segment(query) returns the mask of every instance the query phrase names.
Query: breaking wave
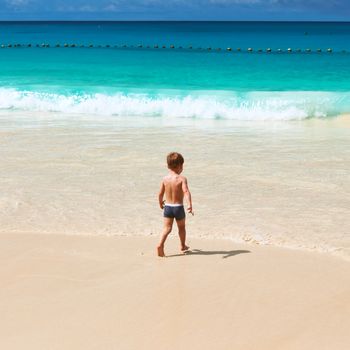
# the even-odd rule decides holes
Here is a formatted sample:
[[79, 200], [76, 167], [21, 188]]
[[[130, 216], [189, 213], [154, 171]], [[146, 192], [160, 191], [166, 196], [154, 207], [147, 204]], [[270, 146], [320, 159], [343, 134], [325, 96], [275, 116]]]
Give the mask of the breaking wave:
[[350, 92], [293, 91], [275, 91], [266, 92], [262, 91], [246, 92], [216, 91], [207, 91], [173, 92], [165, 91], [157, 93], [116, 93], [112, 94], [92, 93], [78, 93], [69, 95], [54, 93], [23, 91], [14, 89], [2, 88], [0, 92], [0, 110], [16, 110], [46, 112], [57, 112], [73, 114], [84, 114], [110, 116], [143, 116], [170, 117], [245, 120], [300, 120], [308, 118], [323, 118], [342, 114], [350, 111]]

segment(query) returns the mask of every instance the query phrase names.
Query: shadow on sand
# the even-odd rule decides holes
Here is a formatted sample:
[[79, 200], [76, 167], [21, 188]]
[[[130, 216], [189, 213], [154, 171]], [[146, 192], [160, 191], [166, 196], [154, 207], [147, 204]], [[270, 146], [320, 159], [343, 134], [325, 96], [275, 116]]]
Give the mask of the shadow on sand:
[[227, 258], [240, 254], [246, 253], [250, 253], [252, 251], [246, 250], [241, 250], [221, 251], [205, 251], [198, 249], [191, 249], [193, 250], [189, 250], [181, 254], [167, 255], [167, 257], [177, 257], [189, 255], [223, 255], [222, 258]]

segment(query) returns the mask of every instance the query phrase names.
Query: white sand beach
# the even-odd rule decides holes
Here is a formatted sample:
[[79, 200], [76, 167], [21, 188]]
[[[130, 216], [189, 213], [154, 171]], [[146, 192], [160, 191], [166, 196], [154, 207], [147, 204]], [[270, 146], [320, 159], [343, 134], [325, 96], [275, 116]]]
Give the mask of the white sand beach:
[[[42, 115], [13, 116], [3, 113], [0, 117], [1, 192], [0, 203], [0, 349], [116, 349], [120, 350], [153, 349], [328, 350], [348, 350], [350, 343], [350, 243], [349, 196], [350, 146], [348, 117], [325, 120], [312, 120], [277, 123], [239, 123], [224, 121], [175, 120], [169, 119], [129, 120], [102, 118], [97, 123], [93, 117]], [[158, 182], [166, 172], [165, 155], [174, 149], [185, 155], [185, 172], [192, 192], [195, 216], [188, 218], [188, 242], [192, 250], [188, 255], [180, 254], [176, 232], [169, 237], [165, 249], [167, 258], [158, 258], [155, 250], [162, 226], [162, 215], [157, 203]]]
[[0, 349], [20, 349], [169, 349], [243, 349], [348, 350], [350, 342], [350, 266], [348, 262], [322, 254], [251, 245], [238, 245], [226, 240], [188, 239], [193, 253], [179, 255], [177, 235], [170, 235], [167, 246], [168, 258], [156, 258], [155, 247], [158, 237], [110, 237], [25, 234], [0, 234], [0, 314]]

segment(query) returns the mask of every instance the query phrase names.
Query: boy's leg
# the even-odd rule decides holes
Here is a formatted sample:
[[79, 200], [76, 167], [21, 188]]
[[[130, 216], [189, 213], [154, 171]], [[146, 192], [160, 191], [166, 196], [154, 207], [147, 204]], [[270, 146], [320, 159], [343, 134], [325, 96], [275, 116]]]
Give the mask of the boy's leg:
[[159, 256], [165, 257], [164, 250], [164, 244], [170, 232], [171, 232], [174, 218], [168, 218], [164, 217], [164, 223], [161, 240], [157, 248], [158, 257]]
[[185, 218], [181, 220], [177, 220], [178, 232], [181, 244], [181, 250], [184, 251], [188, 250], [189, 248], [190, 247], [186, 246], [186, 232], [185, 223], [186, 219]]

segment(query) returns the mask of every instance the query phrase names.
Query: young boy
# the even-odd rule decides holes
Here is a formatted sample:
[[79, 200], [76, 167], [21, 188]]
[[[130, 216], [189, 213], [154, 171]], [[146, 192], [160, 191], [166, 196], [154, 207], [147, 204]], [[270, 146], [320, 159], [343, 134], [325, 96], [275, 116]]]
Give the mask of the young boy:
[[[160, 243], [157, 248], [158, 256], [163, 257], [165, 256], [164, 251], [164, 244], [168, 236], [172, 229], [173, 222], [175, 217], [178, 228], [178, 231], [181, 243], [181, 251], [184, 252], [190, 248], [186, 245], [185, 212], [183, 202], [184, 196], [188, 205], [187, 211], [193, 215], [191, 194], [188, 187], [187, 180], [185, 177], [180, 175], [183, 170], [184, 159], [182, 155], [176, 152], [172, 152], [167, 155], [167, 162], [169, 171], [168, 175], [164, 177], [161, 183], [159, 194], [159, 205], [161, 209], [164, 209], [164, 226]], [[165, 193], [166, 199], [166, 203], [163, 199]]]

